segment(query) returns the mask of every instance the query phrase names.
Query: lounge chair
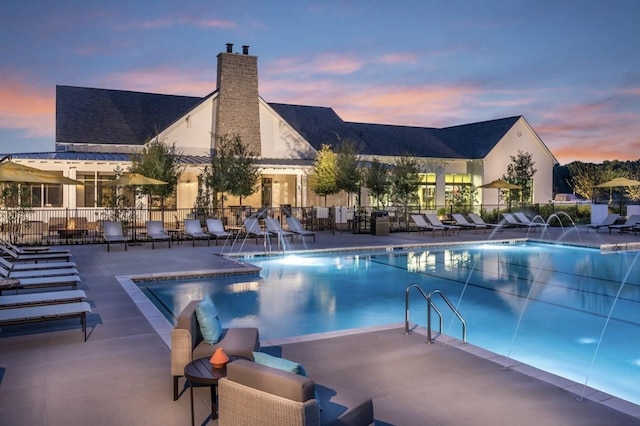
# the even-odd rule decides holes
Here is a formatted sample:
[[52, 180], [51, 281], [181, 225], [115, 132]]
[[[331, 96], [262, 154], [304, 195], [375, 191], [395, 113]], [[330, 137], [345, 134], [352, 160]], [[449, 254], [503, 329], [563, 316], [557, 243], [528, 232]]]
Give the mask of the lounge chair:
[[267, 228], [267, 232], [271, 235], [278, 237], [278, 245], [280, 245], [280, 241], [285, 239], [285, 238], [289, 237], [292, 243], [293, 239], [294, 233], [290, 231], [286, 231], [283, 229], [278, 221], [272, 218], [268, 217], [264, 219]]
[[255, 238], [257, 244], [259, 238], [265, 238], [265, 242], [270, 236], [269, 232], [262, 229], [259, 222], [256, 218], [248, 218], [243, 221], [244, 228], [244, 232], [247, 237]]
[[49, 305], [23, 307], [8, 309], [0, 309], [0, 326], [19, 325], [30, 323], [75, 318], [80, 318], [85, 341], [87, 340], [86, 327], [86, 315], [92, 312], [89, 303], [85, 302], [77, 302], [73, 303], [65, 303]]
[[601, 222], [596, 224], [592, 223], [586, 225], [586, 232], [588, 233], [589, 229], [595, 229], [597, 234], [598, 233], [599, 229], [613, 225], [620, 219], [620, 215], [618, 214], [610, 214]]
[[128, 239], [123, 232], [122, 223], [118, 221], [104, 221], [103, 224], [104, 233], [103, 234], [103, 239], [107, 245], [108, 253], [110, 250], [110, 243], [123, 243], [124, 245], [125, 251], [127, 251], [128, 245]]
[[304, 229], [302, 225], [298, 219], [294, 217], [287, 217], [286, 220], [289, 231], [294, 233], [302, 238], [306, 236], [313, 236], [313, 241], [315, 244], [316, 237], [316, 233], [308, 230]]
[[609, 232], [611, 235], [611, 231], [615, 229], [620, 233], [627, 231], [630, 231], [634, 229], [636, 225], [640, 224], [640, 215], [633, 215], [628, 218], [624, 224], [612, 225], [608, 226]]
[[521, 222], [525, 224], [531, 228], [545, 228], [549, 225], [545, 222], [539, 222], [531, 221], [524, 213], [520, 212], [516, 212], [512, 214]]
[[444, 226], [435, 226], [427, 222], [423, 215], [415, 214], [410, 216], [419, 231], [431, 231], [434, 236], [436, 231], [441, 231], [443, 236], [446, 229]]
[[211, 237], [209, 233], [203, 232], [199, 219], [184, 219], [184, 234], [187, 238], [192, 240], [194, 248], [196, 240], [202, 240], [206, 239], [209, 247], [210, 245], [210, 239]]
[[162, 221], [147, 221], [145, 225], [147, 231], [146, 238], [152, 242], [152, 249], [155, 249], [155, 241], [163, 242], [164, 241], [168, 242], [168, 247], [171, 248], [171, 236], [165, 232], [164, 227]]
[[[16, 281], [16, 283], [4, 289], [9, 290], [16, 290], [34, 288], [69, 287], [76, 289], [78, 284], [82, 281], [78, 274], [72, 274], [53, 276], [48, 276], [22, 277], [18, 278], [10, 276], [10, 272], [0, 266], [0, 278], [8, 279], [12, 279]], [[0, 294], [2, 293], [2, 289], [0, 289]]]
[[428, 221], [434, 226], [439, 227], [444, 227], [446, 232], [452, 232], [457, 231], [459, 235], [461, 227], [456, 225], [450, 225], [442, 223], [436, 214], [426, 214], [425, 216]]
[[6, 246], [14, 252], [19, 255], [42, 254], [56, 255], [60, 255], [69, 254], [69, 250], [57, 247], [55, 248], [48, 246], [26, 246], [20, 247], [13, 244], [3, 239], [0, 243], [1, 244]]
[[41, 262], [64, 261], [70, 261], [71, 255], [68, 251], [54, 251], [22, 254], [16, 252], [8, 246], [0, 243], [0, 253], [5, 257], [9, 258], [14, 262]]
[[4, 275], [6, 279], [7, 278], [17, 279], [30, 278], [37, 278], [58, 276], [77, 275], [79, 274], [78, 270], [74, 267], [37, 270], [30, 270], [16, 271], [10, 270], [0, 266], [0, 275]]
[[218, 239], [227, 239], [233, 235], [224, 229], [224, 224], [221, 219], [209, 218], [211, 219], [206, 219], [207, 230], [205, 231], [216, 240], [216, 245], [218, 245]]
[[488, 223], [483, 220], [482, 217], [475, 213], [469, 213], [469, 217], [473, 223], [486, 226], [486, 227], [496, 229], [494, 228], [499, 228], [502, 226], [498, 224]]
[[510, 213], [503, 212], [502, 215], [504, 218], [506, 222], [506, 226], [510, 227], [521, 228], [528, 228], [528, 225], [519, 221]]
[[44, 270], [66, 268], [76, 268], [77, 266], [75, 262], [48, 262], [40, 263], [28, 262], [14, 263], [4, 258], [0, 257], [0, 265], [10, 271], [23, 271]]
[[51, 291], [0, 296], [0, 309], [42, 305], [66, 303], [80, 302], [84, 299], [86, 299], [86, 293], [82, 290], [64, 290], [62, 291]]
[[487, 225], [472, 223], [467, 220], [463, 215], [455, 212], [452, 216], [455, 221], [457, 226], [459, 226], [463, 229], [473, 229], [477, 232], [479, 230], [483, 230], [487, 229]]

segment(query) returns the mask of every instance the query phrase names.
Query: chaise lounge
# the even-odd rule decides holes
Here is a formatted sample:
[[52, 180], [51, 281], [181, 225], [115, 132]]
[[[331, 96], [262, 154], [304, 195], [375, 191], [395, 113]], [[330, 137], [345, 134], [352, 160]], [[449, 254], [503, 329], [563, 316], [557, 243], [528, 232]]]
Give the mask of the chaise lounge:
[[235, 355], [246, 359], [253, 360], [253, 352], [260, 349], [259, 333], [257, 328], [234, 328], [222, 329], [222, 335], [216, 344], [209, 344], [204, 341], [196, 313], [196, 306], [201, 302], [197, 300], [191, 302], [183, 309], [178, 318], [177, 325], [172, 331], [171, 337], [172, 341], [171, 350], [171, 373], [173, 377], [173, 385], [174, 401], [179, 398], [178, 386], [180, 377], [184, 376], [184, 367], [194, 360], [205, 357], [211, 357], [217, 348], [223, 348], [228, 355]]
[[0, 326], [20, 325], [31, 323], [75, 318], [80, 318], [84, 335], [85, 343], [87, 339], [86, 326], [86, 315], [92, 312], [88, 302], [76, 302], [74, 303], [66, 303], [36, 306], [31, 306], [6, 309], [0, 309]]
[[371, 399], [352, 391], [319, 385], [309, 378], [295, 373], [243, 360], [236, 360], [227, 365], [227, 377], [219, 380], [218, 385], [219, 416], [218, 421], [219, 426], [236, 426], [269, 425], [277, 426], [310, 425], [370, 425], [374, 423], [373, 403]]

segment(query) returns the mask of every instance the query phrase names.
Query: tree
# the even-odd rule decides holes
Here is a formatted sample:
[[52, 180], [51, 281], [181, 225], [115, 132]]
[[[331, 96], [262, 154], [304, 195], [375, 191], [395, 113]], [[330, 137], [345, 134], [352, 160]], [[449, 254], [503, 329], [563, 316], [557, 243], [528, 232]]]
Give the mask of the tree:
[[324, 196], [325, 204], [326, 205], [327, 196], [338, 193], [340, 189], [339, 189], [337, 181], [337, 157], [329, 145], [325, 145], [323, 144], [315, 159], [314, 166], [312, 173], [309, 177], [310, 188], [317, 194], [321, 196]]
[[595, 186], [603, 181], [601, 176], [602, 172], [601, 168], [595, 164], [591, 163], [585, 163], [576, 161], [567, 165], [570, 175], [570, 183], [575, 193], [588, 199], [595, 200], [596, 197], [599, 191]]
[[20, 236], [21, 227], [28, 226], [28, 218], [32, 211], [30, 185], [21, 185], [14, 183], [8, 183], [6, 184], [1, 184], [0, 199], [0, 205], [2, 205], [2, 209], [0, 209], [0, 222], [4, 231], [9, 233], [10, 243], [17, 243]]
[[213, 206], [217, 207], [219, 202], [222, 208], [224, 207], [225, 193], [238, 197], [242, 206], [242, 198], [254, 194], [258, 189], [257, 182], [261, 173], [255, 159], [257, 155], [246, 146], [239, 135], [214, 135], [215, 141], [215, 153], [211, 158], [211, 162], [205, 169], [203, 173], [203, 180], [206, 187], [211, 191]]
[[533, 166], [535, 163], [532, 158], [532, 154], [518, 150], [517, 156], [510, 156], [512, 162], [507, 167], [507, 174], [503, 176], [503, 179], [510, 183], [516, 184], [522, 187], [520, 190], [512, 190], [508, 191], [508, 202], [518, 201], [518, 195], [522, 203], [533, 201], [532, 200], [532, 195], [533, 177], [537, 171]]
[[382, 202], [382, 208], [384, 208], [384, 197], [388, 194], [389, 188], [389, 169], [387, 165], [381, 162], [376, 158], [371, 161], [369, 167], [364, 174], [364, 181], [369, 193], [376, 201], [379, 207]]
[[170, 145], [164, 143], [157, 138], [145, 144], [140, 151], [132, 156], [132, 163], [129, 169], [130, 172], [139, 174], [166, 182], [166, 185], [146, 185], [135, 188], [138, 194], [148, 195], [152, 197], [159, 197], [162, 214], [164, 221], [164, 208], [166, 198], [174, 194], [180, 175], [183, 170], [179, 163], [179, 158], [180, 154], [175, 145], [175, 143]]
[[[357, 153], [358, 149], [356, 143], [346, 139], [341, 141], [338, 150], [336, 161], [336, 183], [339, 190], [344, 190], [348, 195], [348, 204], [351, 205], [351, 194], [360, 194], [362, 175], [359, 165], [361, 159]], [[360, 204], [359, 195], [357, 198], [357, 204]]]
[[394, 164], [390, 171], [390, 176], [389, 180], [392, 199], [396, 204], [403, 206], [403, 215], [406, 223], [408, 223], [408, 204], [417, 202], [418, 198], [417, 189], [419, 182], [419, 178], [420, 166], [416, 158], [406, 155], [395, 159]]

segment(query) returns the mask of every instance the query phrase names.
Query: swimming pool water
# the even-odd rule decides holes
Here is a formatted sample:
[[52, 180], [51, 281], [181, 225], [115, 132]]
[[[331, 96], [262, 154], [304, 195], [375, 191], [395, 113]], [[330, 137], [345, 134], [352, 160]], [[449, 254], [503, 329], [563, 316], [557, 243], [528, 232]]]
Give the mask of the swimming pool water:
[[[368, 253], [351, 253], [277, 257], [254, 257], [248, 261], [262, 268], [260, 276], [170, 281], [139, 284], [148, 297], [175, 323], [175, 316], [189, 302], [210, 293], [218, 308], [224, 326], [254, 326], [259, 328], [262, 340], [400, 322], [404, 321], [405, 291], [409, 284], [416, 283], [426, 292], [439, 288], [456, 305], [468, 324], [468, 341], [475, 345], [635, 403], [640, 404], [640, 263], [638, 254], [622, 253], [604, 255], [593, 249], [545, 244], [482, 244], [424, 250]], [[416, 290], [410, 293], [410, 322], [426, 326], [426, 303]], [[461, 339], [461, 326], [443, 303], [434, 299], [445, 317], [443, 333]]]

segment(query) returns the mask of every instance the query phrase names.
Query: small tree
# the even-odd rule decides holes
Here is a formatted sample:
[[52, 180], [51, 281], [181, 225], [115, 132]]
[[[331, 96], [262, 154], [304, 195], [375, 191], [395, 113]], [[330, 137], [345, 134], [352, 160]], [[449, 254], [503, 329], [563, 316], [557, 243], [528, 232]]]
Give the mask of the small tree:
[[240, 205], [242, 205], [242, 198], [254, 194], [258, 189], [257, 182], [260, 175], [259, 168], [255, 161], [257, 155], [246, 146], [239, 135], [214, 135], [215, 141], [215, 153], [211, 158], [211, 162], [205, 169], [202, 176], [205, 185], [211, 193], [213, 207], [220, 205], [224, 209], [225, 194], [236, 196], [240, 198]]
[[567, 166], [571, 175], [570, 180], [570, 184], [575, 192], [577, 194], [594, 201], [599, 191], [599, 189], [594, 186], [602, 181], [602, 169], [593, 163], [585, 163], [576, 161], [571, 163]]
[[352, 194], [358, 194], [357, 199], [357, 204], [360, 204], [359, 195], [361, 187], [362, 175], [359, 165], [360, 159], [356, 143], [350, 140], [346, 139], [339, 144], [336, 162], [337, 173], [336, 180], [338, 189], [347, 192], [348, 198], [348, 204], [351, 205], [351, 198]]
[[420, 166], [416, 158], [406, 155], [396, 159], [393, 166], [390, 171], [390, 186], [392, 198], [395, 203], [402, 206], [404, 221], [408, 224], [408, 208], [409, 204], [418, 202], [417, 188], [419, 183], [419, 178]]
[[322, 145], [321, 149], [317, 154], [314, 164], [313, 172], [309, 177], [310, 188], [317, 194], [324, 197], [326, 207], [327, 196], [338, 193], [340, 189], [339, 189], [337, 181], [337, 157], [329, 145]]
[[[105, 208], [100, 215], [103, 220], [114, 221], [120, 221], [125, 228], [128, 226], [132, 208], [129, 200], [127, 196], [116, 188], [115, 187], [112, 193], [103, 196], [102, 204]], [[114, 180], [122, 177], [123, 171], [118, 165], [114, 170], [115, 176]]]
[[512, 162], [507, 167], [507, 174], [503, 176], [503, 179], [511, 183], [522, 186], [520, 190], [512, 190], [508, 191], [508, 202], [510, 203], [518, 200], [518, 196], [522, 203], [532, 201], [532, 193], [533, 177], [537, 171], [533, 166], [535, 163], [532, 158], [532, 154], [523, 152], [519, 150], [517, 156], [510, 156]]
[[388, 195], [389, 187], [389, 169], [387, 165], [381, 162], [376, 158], [371, 161], [368, 168], [364, 174], [365, 179], [365, 184], [371, 197], [377, 202], [379, 208], [381, 203], [384, 210], [385, 195]]
[[32, 211], [30, 185], [22, 185], [11, 183], [11, 184], [1, 184], [0, 201], [2, 208], [0, 211], [0, 221], [4, 231], [9, 233], [10, 242], [15, 244], [21, 236], [20, 231], [23, 223], [26, 227], [28, 218]]
[[167, 182], [167, 185], [146, 185], [136, 188], [137, 194], [141, 194], [159, 197], [162, 214], [162, 218], [164, 221], [164, 208], [166, 198], [174, 194], [180, 175], [183, 170], [179, 163], [179, 156], [181, 155], [174, 143], [170, 145], [164, 143], [157, 138], [145, 144], [139, 152], [133, 155], [131, 165], [128, 170], [133, 173], [137, 173], [149, 177]]

